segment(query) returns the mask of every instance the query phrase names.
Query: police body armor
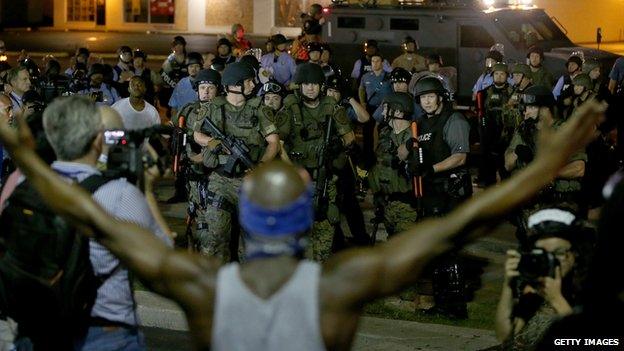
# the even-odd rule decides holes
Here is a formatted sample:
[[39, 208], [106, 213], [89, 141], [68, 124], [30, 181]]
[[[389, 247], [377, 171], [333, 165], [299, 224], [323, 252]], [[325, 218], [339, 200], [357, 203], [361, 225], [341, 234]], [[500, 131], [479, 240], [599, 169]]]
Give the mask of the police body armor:
[[486, 89], [485, 110], [485, 128], [491, 128], [490, 132], [494, 138], [490, 146], [499, 151], [505, 150], [509, 143], [515, 126], [514, 121], [509, 120], [513, 117], [508, 114], [508, 108], [507, 104], [513, 94], [513, 89], [506, 83], [502, 88], [498, 88], [493, 85]]
[[163, 79], [167, 85], [171, 87], [171, 88], [175, 88], [175, 86], [180, 80], [188, 75], [187, 67], [186, 64], [186, 60], [181, 63], [176, 60], [174, 54], [170, 54], [170, 55], [167, 59], [170, 63], [172, 70], [168, 73], [163, 72]]
[[364, 54], [360, 59], [360, 64], [361, 62], [359, 73], [358, 83], [366, 73], [371, 72], [372, 72], [372, 65], [371, 60], [369, 60]]
[[288, 147], [290, 157], [293, 162], [304, 167], [309, 170], [313, 171], [319, 167], [319, 152], [323, 144], [328, 120], [332, 118], [338, 106], [333, 98], [325, 96], [321, 98], [318, 107], [314, 110], [320, 113], [311, 113], [310, 109], [303, 107], [297, 95], [291, 94], [284, 99], [284, 106], [292, 112], [291, 129], [291, 143]]
[[370, 189], [375, 193], [381, 192], [384, 195], [391, 195], [397, 193], [403, 194], [410, 193], [412, 189], [411, 180], [407, 176], [405, 168], [399, 161], [397, 155], [398, 146], [403, 145], [412, 137], [409, 128], [396, 135], [390, 127], [380, 129], [379, 142], [376, 151], [376, 163], [373, 168], [369, 171], [368, 178]]
[[[259, 126], [259, 120], [256, 114], [258, 109], [261, 108], [261, 99], [257, 97], [248, 100], [240, 110], [236, 111], [232, 111], [226, 107], [228, 101], [223, 97], [217, 97], [208, 106], [207, 117], [225, 134], [243, 140], [249, 148], [249, 157], [255, 164], [259, 161], [266, 148], [265, 138], [261, 134]], [[221, 167], [227, 163], [229, 156], [225, 151], [217, 149], [213, 165], [218, 173], [224, 176], [230, 177]], [[239, 164], [233, 176], [238, 177], [242, 176], [246, 170], [244, 167]]]
[[[206, 116], [209, 110], [208, 107], [209, 103], [204, 103], [197, 101], [188, 104], [183, 107], [178, 114], [178, 116], [183, 116], [186, 120], [186, 133], [187, 141], [185, 153], [186, 153], [188, 157], [202, 153], [201, 152], [201, 146], [194, 141], [193, 135], [193, 131], [199, 129], [199, 125], [196, 124], [201, 122]], [[190, 162], [188, 169], [188, 180], [197, 181], [207, 179], [205, 175], [209, 173], [207, 169], [201, 164]]]
[[[418, 139], [419, 145], [423, 149], [424, 157], [428, 163], [433, 164], [439, 163], [451, 156], [451, 150], [444, 138], [444, 127], [454, 112], [451, 107], [447, 105], [443, 109], [440, 115], [424, 119], [419, 122], [419, 135]], [[464, 199], [472, 195], [472, 187], [468, 170], [464, 165], [450, 170], [436, 173], [423, 179], [424, 185], [425, 198], [430, 197], [449, 196], [455, 199]], [[426, 209], [430, 214], [437, 215], [441, 215], [447, 212], [440, 209], [432, 208], [434, 209]]]

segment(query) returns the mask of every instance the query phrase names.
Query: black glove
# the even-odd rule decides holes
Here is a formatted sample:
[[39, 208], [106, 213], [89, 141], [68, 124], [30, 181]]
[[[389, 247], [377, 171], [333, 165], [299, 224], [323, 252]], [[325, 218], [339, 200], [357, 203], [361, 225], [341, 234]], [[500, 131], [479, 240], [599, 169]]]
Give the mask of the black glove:
[[514, 151], [515, 153], [518, 157], [518, 159], [524, 163], [530, 163], [534, 158], [533, 152], [530, 147], [526, 146], [527, 145], [519, 144], [521, 145], [517, 145]]
[[422, 149], [416, 148], [418, 149], [410, 148], [408, 158], [406, 161], [406, 168], [408, 172], [413, 176], [417, 176], [426, 177], [430, 176], [434, 174], [433, 164], [427, 161], [425, 157], [422, 157]]

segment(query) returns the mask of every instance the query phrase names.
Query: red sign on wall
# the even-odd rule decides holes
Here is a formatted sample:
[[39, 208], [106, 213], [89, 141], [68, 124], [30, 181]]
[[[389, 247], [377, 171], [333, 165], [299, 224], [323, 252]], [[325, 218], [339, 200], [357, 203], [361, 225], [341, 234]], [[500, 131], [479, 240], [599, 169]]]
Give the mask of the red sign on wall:
[[150, 0], [150, 12], [152, 16], [173, 16], [175, 12], [174, 0]]

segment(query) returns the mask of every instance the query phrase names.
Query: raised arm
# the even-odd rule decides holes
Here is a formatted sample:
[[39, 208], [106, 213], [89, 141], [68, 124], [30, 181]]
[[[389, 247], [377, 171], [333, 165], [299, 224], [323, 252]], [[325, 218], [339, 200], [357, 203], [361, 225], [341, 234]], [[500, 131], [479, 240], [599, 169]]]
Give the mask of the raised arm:
[[416, 282], [420, 271], [429, 261], [452, 247], [455, 243], [469, 241], [467, 234], [485, 224], [490, 224], [530, 198], [553, 179], [572, 154], [585, 145], [592, 139], [605, 107], [595, 102], [591, 102], [581, 107], [565, 126], [556, 132], [544, 131], [540, 139], [542, 143], [535, 161], [499, 186], [491, 188], [467, 201], [445, 217], [425, 220], [376, 248], [351, 250], [335, 256], [329, 260], [324, 268], [323, 285], [331, 288], [332, 299], [343, 308], [358, 308], [364, 303], [373, 299], [395, 293]]

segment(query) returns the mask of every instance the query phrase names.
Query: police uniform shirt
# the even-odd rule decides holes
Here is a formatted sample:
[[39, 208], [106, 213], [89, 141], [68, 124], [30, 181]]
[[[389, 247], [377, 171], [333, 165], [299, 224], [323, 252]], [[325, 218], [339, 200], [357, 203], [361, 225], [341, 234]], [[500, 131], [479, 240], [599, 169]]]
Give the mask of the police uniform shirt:
[[373, 72], [366, 73], [362, 78], [360, 84], [360, 88], [364, 88], [366, 92], [366, 104], [370, 106], [379, 106], [383, 101], [385, 95], [389, 93], [391, 89], [391, 83], [388, 77], [387, 71], [382, 71], [378, 76]]
[[[361, 78], [360, 73], [362, 69], [362, 59], [358, 59], [355, 63], [351, 74], [351, 77], [357, 80]], [[391, 72], [392, 71], [392, 67], [388, 61], [384, 59], [382, 67], [383, 71], [387, 72]], [[363, 71], [365, 73], [372, 72], [372, 68], [370, 62], [365, 64]]]
[[470, 149], [469, 136], [470, 130], [470, 126], [468, 122], [461, 114], [456, 112], [450, 116], [443, 129], [443, 138], [449, 147], [451, 154], [464, 153], [469, 153]]
[[295, 60], [291, 56], [286, 53], [281, 53], [278, 57], [273, 53], [262, 55], [261, 60], [261, 67], [268, 71], [272, 73], [272, 77], [281, 84], [288, 85], [294, 77], [296, 69], [296, 65]]
[[609, 75], [609, 79], [613, 80], [618, 84], [622, 84], [624, 81], [624, 57], [619, 57], [615, 62], [613, 66]]
[[198, 97], [197, 92], [193, 89], [190, 76], [182, 78], [176, 86], [169, 101], [169, 106], [174, 109], [178, 110], [184, 106], [190, 103], [197, 101]]

